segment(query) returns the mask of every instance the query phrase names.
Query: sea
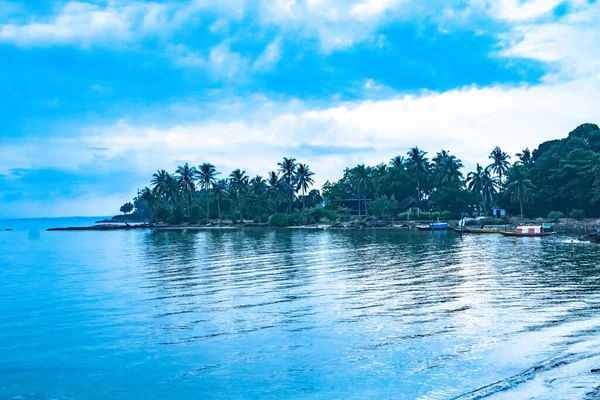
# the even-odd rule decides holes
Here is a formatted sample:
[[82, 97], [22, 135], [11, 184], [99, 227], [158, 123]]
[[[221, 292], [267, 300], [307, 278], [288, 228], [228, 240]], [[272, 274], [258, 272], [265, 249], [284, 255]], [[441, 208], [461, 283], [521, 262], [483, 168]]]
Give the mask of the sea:
[[105, 217], [52, 219], [0, 220], [0, 399], [529, 399], [600, 399], [600, 361], [600, 247], [566, 235], [538, 238], [518, 238], [495, 235], [462, 235], [452, 232], [419, 232], [412, 230], [310, 230], [306, 229], [238, 230], [45, 231], [49, 227], [86, 226]]

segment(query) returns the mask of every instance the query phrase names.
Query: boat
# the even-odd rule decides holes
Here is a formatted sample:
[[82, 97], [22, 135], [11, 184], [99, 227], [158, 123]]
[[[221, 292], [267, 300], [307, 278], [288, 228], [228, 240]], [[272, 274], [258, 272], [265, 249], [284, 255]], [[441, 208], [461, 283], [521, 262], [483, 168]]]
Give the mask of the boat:
[[466, 227], [466, 231], [467, 233], [484, 234], [495, 234], [500, 232], [498, 229], [494, 228], [476, 228]]
[[519, 226], [513, 231], [500, 231], [501, 234], [505, 236], [528, 237], [537, 237], [550, 236], [555, 234], [555, 232], [546, 232], [543, 226]]
[[445, 223], [437, 222], [435, 223], [431, 223], [427, 225], [415, 225], [415, 228], [419, 230], [426, 230], [430, 231], [441, 230], [448, 230], [449, 228], [448, 223]]

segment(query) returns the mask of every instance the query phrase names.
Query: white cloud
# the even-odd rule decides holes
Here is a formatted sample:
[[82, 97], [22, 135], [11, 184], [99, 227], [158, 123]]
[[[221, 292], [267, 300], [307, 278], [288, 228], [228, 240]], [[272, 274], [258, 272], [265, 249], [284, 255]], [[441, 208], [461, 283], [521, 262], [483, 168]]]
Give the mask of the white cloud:
[[[309, 108], [296, 112], [285, 112], [285, 105], [272, 107], [272, 117], [255, 121], [252, 116], [231, 120], [200, 122], [161, 128], [149, 126], [134, 126], [122, 121], [113, 126], [95, 127], [89, 131], [86, 140], [89, 146], [107, 148], [107, 156], [122, 157], [125, 152], [134, 158], [131, 163], [150, 173], [157, 168], [173, 168], [178, 162], [189, 161], [195, 164], [208, 159], [226, 172], [238, 168], [244, 168], [251, 174], [266, 174], [282, 156], [297, 156], [310, 164], [317, 173], [317, 183], [321, 184], [327, 179], [338, 178], [346, 166], [361, 162], [375, 164], [407, 151], [410, 146], [418, 145], [431, 153], [443, 148], [451, 150], [471, 166], [478, 162], [486, 162], [488, 154], [497, 144], [510, 153], [515, 153], [525, 147], [533, 148], [545, 140], [563, 137], [580, 123], [593, 122], [597, 114], [595, 105], [600, 101], [600, 84], [591, 85], [583, 80], [560, 84], [513, 88], [496, 87], [486, 88], [468, 88], [442, 93], [432, 93], [417, 97], [410, 96], [388, 100], [351, 102], [328, 108]], [[320, 155], [307, 153], [303, 150], [306, 145], [333, 149], [343, 148], [348, 151]], [[348, 150], [348, 146], [356, 148], [355, 152]]]
[[254, 62], [252, 66], [253, 70], [258, 71], [270, 70], [274, 68], [276, 64], [280, 61], [281, 57], [281, 38], [276, 38], [275, 40], [268, 44], [263, 52]]
[[144, 3], [136, 2], [121, 6], [108, 5], [104, 7], [88, 3], [73, 1], [65, 4], [56, 15], [44, 18], [35, 18], [28, 22], [23, 24], [12, 23], [0, 25], [0, 41], [11, 42], [21, 46], [64, 44], [73, 44], [85, 47], [99, 43], [128, 42], [151, 33], [157, 33], [164, 28], [169, 7], [159, 3]]
[[547, 80], [553, 80], [559, 78], [573, 78], [594, 75], [600, 70], [600, 30], [597, 26], [597, 22], [600, 17], [600, 7], [586, 9], [571, 14], [558, 21], [549, 22], [538, 24], [525, 24], [516, 26], [513, 32], [507, 34], [503, 37], [507, 41], [506, 48], [499, 54], [503, 56], [527, 58], [556, 64], [556, 72], [548, 76]]
[[170, 56], [178, 66], [189, 68], [196, 68], [206, 70], [215, 78], [234, 78], [243, 79], [248, 70], [249, 61], [239, 53], [231, 51], [229, 41], [227, 40], [211, 48], [206, 56], [191, 50], [181, 45], [171, 47], [169, 52]]
[[495, 18], [512, 21], [522, 21], [535, 19], [548, 14], [556, 7], [561, 4], [564, 0], [531, 0], [527, 1], [517, 0], [500, 0], [496, 2], [491, 2], [491, 11]]

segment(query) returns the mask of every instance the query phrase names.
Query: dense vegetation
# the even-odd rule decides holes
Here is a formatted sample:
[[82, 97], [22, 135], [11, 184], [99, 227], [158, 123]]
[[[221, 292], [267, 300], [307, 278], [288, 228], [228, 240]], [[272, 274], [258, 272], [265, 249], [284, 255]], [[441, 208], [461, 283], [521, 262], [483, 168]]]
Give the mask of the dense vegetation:
[[[213, 220], [269, 222], [276, 226], [296, 225], [316, 222], [325, 218], [332, 220], [349, 220], [351, 216], [389, 220], [411, 217], [425, 219], [440, 218], [449, 219], [467, 215], [489, 215], [492, 208], [503, 208], [513, 215], [547, 218], [554, 221], [567, 215], [577, 219], [600, 216], [600, 130], [596, 124], [583, 124], [570, 133], [567, 138], [545, 142], [533, 151], [525, 149], [512, 157], [497, 147], [491, 151], [486, 163], [476, 165], [475, 170], [464, 174], [462, 161], [449, 151], [441, 150], [430, 159], [425, 151], [414, 146], [405, 156], [400, 155], [385, 163], [374, 166], [359, 165], [345, 170], [341, 179], [335, 182], [326, 181], [321, 192], [312, 188], [314, 175], [308, 165], [299, 163], [293, 158], [285, 158], [266, 176], [248, 177], [243, 170], [237, 169], [223, 179], [213, 165], [205, 162], [197, 167], [182, 165], [172, 174], [164, 170], [157, 171], [153, 176], [150, 187], [145, 188], [134, 201], [135, 214], [156, 222], [180, 223], [184, 221], [203, 224]], [[127, 205], [121, 212], [131, 211]]]

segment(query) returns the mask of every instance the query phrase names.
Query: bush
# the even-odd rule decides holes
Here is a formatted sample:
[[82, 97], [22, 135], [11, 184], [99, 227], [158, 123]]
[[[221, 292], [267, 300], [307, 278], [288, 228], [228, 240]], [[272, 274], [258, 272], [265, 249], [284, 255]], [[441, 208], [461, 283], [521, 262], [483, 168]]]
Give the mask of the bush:
[[562, 212], [558, 211], [551, 211], [548, 215], [548, 220], [553, 221], [551, 222], [556, 222], [560, 219], [564, 218], [564, 214]]
[[190, 207], [190, 211], [189, 222], [195, 224], [200, 223], [204, 220], [206, 220], [206, 212], [197, 204]]
[[491, 217], [485, 217], [487, 218], [483, 218], [478, 221], [481, 225], [504, 225], [507, 223], [502, 220]]
[[230, 211], [223, 216], [223, 219], [227, 220], [231, 220], [234, 224], [240, 221], [241, 221], [241, 213], [239, 212], [234, 211]]
[[165, 223], [171, 219], [172, 213], [172, 208], [167, 206], [161, 206], [157, 211], [156, 219], [159, 221], [165, 222]]
[[326, 218], [330, 221], [336, 221], [338, 217], [337, 213], [331, 210], [328, 210], [320, 206], [316, 207], [312, 210], [312, 217], [316, 223]]
[[288, 226], [288, 218], [287, 214], [281, 213], [275, 213], [269, 217], [269, 224], [273, 226], [279, 227], [283, 227]]
[[176, 206], [173, 210], [170, 220], [171, 225], [172, 224], [181, 224], [184, 220], [184, 211], [182, 206]]
[[581, 220], [585, 218], [585, 213], [583, 210], [579, 209], [574, 209], [569, 213], [570, 217], [577, 220]]
[[445, 211], [441, 212], [439, 217], [444, 220], [454, 219], [456, 216], [456, 214], [450, 211]]

